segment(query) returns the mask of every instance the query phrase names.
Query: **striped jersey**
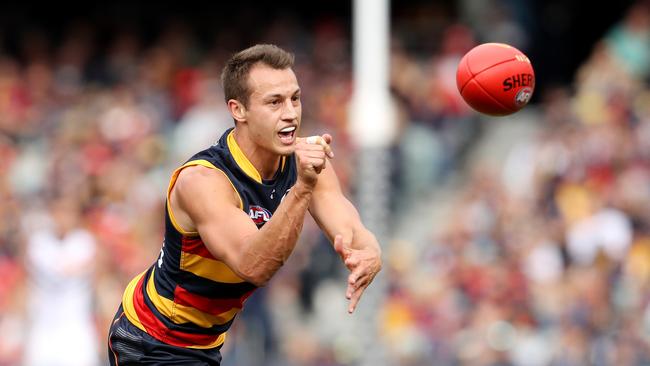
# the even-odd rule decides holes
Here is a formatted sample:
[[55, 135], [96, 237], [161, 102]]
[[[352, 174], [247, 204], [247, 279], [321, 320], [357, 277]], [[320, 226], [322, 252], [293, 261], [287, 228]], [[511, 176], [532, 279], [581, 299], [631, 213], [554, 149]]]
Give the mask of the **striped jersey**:
[[152, 266], [132, 280], [127, 287], [123, 296], [123, 305], [126, 316], [134, 325], [162, 342], [176, 346], [192, 348], [211, 348], [221, 345], [224, 341], [226, 333], [247, 297], [254, 291], [256, 287], [242, 279], [223, 262], [212, 256], [202, 241], [199, 233], [186, 231], [177, 224], [169, 202], [169, 195], [181, 170], [189, 166], [199, 165], [220, 171], [227, 177], [238, 194], [240, 208], [250, 216], [259, 229], [270, 219], [284, 196], [294, 184], [297, 178], [295, 159], [293, 155], [282, 158], [274, 179], [265, 182], [237, 145], [231, 128], [224, 133], [216, 144], [196, 154], [173, 173], [167, 191], [164, 240], [159, 258]]

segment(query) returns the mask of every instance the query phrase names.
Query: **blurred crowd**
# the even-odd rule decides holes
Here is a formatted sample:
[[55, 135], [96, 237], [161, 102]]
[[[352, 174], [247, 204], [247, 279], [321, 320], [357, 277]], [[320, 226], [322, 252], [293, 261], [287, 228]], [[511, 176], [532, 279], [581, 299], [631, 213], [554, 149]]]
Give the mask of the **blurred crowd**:
[[516, 143], [499, 169], [488, 168], [477, 160], [444, 223], [422, 251], [410, 243], [399, 242], [389, 253], [390, 293], [383, 312], [384, 337], [400, 365], [544, 365], [561, 366], [598, 365], [637, 366], [650, 364], [650, 86], [650, 12], [646, 3], [632, 8], [624, 19], [607, 32], [578, 71], [573, 88], [564, 87], [552, 88], [540, 99], [539, 133]]
[[[650, 28], [647, 8], [634, 10], [598, 44], [576, 78], [575, 90], [553, 89], [541, 100], [543, 133], [513, 150], [502, 171], [474, 170], [446, 225], [421, 252], [401, 241], [387, 242], [385, 262], [389, 291], [380, 309], [381, 345], [397, 365], [640, 365], [649, 363], [650, 301], [650, 90], [647, 86]], [[43, 31], [26, 32], [18, 54], [0, 53], [0, 329], [0, 365], [104, 365], [106, 333], [127, 282], [158, 257], [163, 233], [164, 194], [171, 172], [197, 151], [212, 144], [233, 122], [225, 108], [218, 76], [229, 54], [245, 46], [218, 32], [213, 43], [199, 43], [189, 24], [173, 21], [151, 40], [132, 30], [116, 31], [103, 49], [98, 51], [93, 24], [73, 23], [56, 44]], [[399, 132], [391, 148], [395, 155], [393, 218], [463, 164], [465, 155], [483, 129], [456, 91], [455, 68], [462, 55], [479, 42], [468, 27], [451, 22], [452, 17], [434, 5], [425, 5], [403, 22], [396, 21], [391, 53], [393, 97], [399, 112]], [[313, 221], [307, 223], [294, 255], [269, 286], [252, 295], [226, 341], [224, 365], [344, 365], [350, 363], [330, 328], [344, 329], [347, 315], [325, 316], [324, 303], [343, 301], [342, 290], [330, 283], [340, 280], [343, 266]], [[346, 191], [353, 195], [355, 146], [347, 131], [348, 102], [351, 94], [350, 36], [343, 20], [325, 16], [302, 25], [297, 19], [279, 19], [264, 29], [265, 40], [297, 53], [295, 70], [303, 91], [303, 135], [326, 132], [334, 136], [335, 167]], [[516, 27], [505, 17], [496, 29]], [[514, 33], [495, 31], [492, 38]], [[500, 39], [516, 45], [524, 40]]]

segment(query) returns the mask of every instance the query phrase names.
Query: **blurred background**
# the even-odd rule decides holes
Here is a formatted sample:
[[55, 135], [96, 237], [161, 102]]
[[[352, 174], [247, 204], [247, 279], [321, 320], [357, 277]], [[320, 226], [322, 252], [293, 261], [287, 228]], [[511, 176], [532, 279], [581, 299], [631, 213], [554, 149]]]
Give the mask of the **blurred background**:
[[[584, 1], [499, 0], [423, 1], [392, 1], [390, 12], [390, 88], [397, 115], [398, 132], [389, 147], [392, 164], [376, 168], [388, 170], [383, 272], [375, 289], [359, 305], [373, 316], [347, 315], [344, 295], [346, 270], [313, 221], [308, 221], [294, 254], [272, 282], [249, 299], [223, 347], [224, 365], [344, 366], [362, 364], [373, 352], [382, 356], [376, 365], [650, 365], [650, 2], [626, 0], [601, 4]], [[296, 70], [303, 92], [303, 135], [328, 132], [334, 136], [335, 166], [346, 191], [353, 200], [358, 196], [358, 149], [349, 131], [348, 109], [352, 91], [352, 5], [345, 1], [288, 2], [161, 2], [154, 5], [121, 1], [81, 6], [59, 2], [41, 5], [27, 1], [0, 6], [0, 365], [106, 365], [106, 334], [127, 281], [157, 259], [163, 234], [164, 194], [171, 172], [195, 152], [212, 144], [232, 123], [224, 103], [218, 74], [230, 54], [258, 42], [275, 43], [296, 53]], [[532, 104], [510, 118], [488, 118], [471, 111], [459, 97], [455, 84], [456, 66], [463, 54], [479, 43], [496, 41], [512, 44], [531, 57], [538, 81]]]

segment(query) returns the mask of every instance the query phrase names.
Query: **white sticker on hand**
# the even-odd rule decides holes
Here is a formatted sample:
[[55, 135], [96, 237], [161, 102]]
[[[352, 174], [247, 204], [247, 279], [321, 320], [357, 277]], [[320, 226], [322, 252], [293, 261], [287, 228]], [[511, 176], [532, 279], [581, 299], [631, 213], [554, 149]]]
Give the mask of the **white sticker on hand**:
[[315, 136], [310, 136], [306, 138], [305, 142], [308, 144], [321, 144], [322, 146], [321, 140], [322, 140], [321, 136], [317, 136], [317, 135]]

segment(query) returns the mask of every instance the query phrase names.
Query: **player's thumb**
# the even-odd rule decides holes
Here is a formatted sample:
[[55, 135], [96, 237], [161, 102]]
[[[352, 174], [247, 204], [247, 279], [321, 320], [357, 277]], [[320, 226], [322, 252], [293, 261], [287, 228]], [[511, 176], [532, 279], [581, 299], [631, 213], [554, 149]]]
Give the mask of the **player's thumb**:
[[328, 145], [332, 143], [333, 139], [333, 137], [329, 134], [326, 133], [321, 136], [323, 139]]
[[351, 253], [350, 245], [351, 241], [351, 238], [346, 238], [341, 234], [337, 234], [334, 239], [334, 248], [335, 250], [340, 256], [343, 260], [346, 260], [347, 258]]
[[343, 239], [343, 235], [339, 234], [335, 236], [334, 243], [334, 248], [335, 250], [343, 260], [345, 260], [347, 255], [347, 252], [345, 246], [344, 248]]

